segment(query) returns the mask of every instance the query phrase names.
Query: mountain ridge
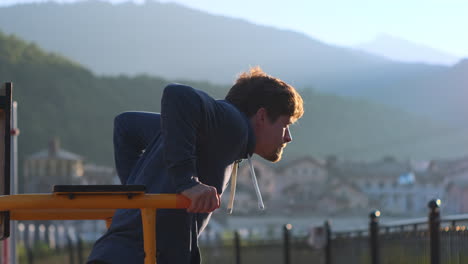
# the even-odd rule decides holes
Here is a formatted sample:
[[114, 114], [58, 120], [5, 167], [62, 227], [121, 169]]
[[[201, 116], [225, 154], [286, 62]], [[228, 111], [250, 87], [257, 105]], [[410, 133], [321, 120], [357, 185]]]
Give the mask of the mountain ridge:
[[439, 65], [445, 65], [450, 66], [455, 64], [460, 61], [461, 58], [444, 51], [439, 50], [429, 46], [413, 42], [386, 34], [380, 34], [375, 38], [368, 42], [362, 43], [354, 46], [354, 48], [379, 56], [381, 56], [396, 61], [411, 63], [425, 63]]
[[[361, 72], [371, 69], [376, 65], [381, 67], [392, 63], [382, 58], [341, 47], [329, 45], [300, 33], [263, 26], [259, 26], [245, 20], [208, 14], [175, 4], [148, 2], [144, 5], [128, 3], [113, 6], [109, 3], [84, 1], [73, 4], [62, 5], [54, 3], [27, 5], [0, 8], [0, 24], [5, 32], [17, 34], [24, 39], [38, 43], [47, 50], [63, 54], [86, 66], [98, 74], [118, 74], [123, 73], [134, 75], [143, 73], [171, 78], [186, 78], [194, 80], [207, 80], [217, 83], [230, 83], [237, 73], [253, 65], [258, 65], [298, 86], [314, 85], [316, 78], [318, 86], [323, 83], [322, 79], [344, 71]], [[136, 61], [139, 63], [124, 63], [128, 61]]]

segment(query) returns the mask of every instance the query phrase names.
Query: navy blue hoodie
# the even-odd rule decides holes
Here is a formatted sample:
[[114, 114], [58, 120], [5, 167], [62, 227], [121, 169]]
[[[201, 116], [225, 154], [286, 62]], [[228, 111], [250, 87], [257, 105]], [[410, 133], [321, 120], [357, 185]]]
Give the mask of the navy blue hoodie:
[[[234, 162], [252, 154], [255, 144], [254, 134], [248, 118], [234, 106], [225, 100], [216, 100], [203, 92], [184, 85], [173, 84], [166, 87], [161, 100], [160, 131], [148, 146], [127, 180], [127, 184], [144, 184], [149, 193], [177, 193], [194, 186], [200, 182], [215, 187], [220, 195], [223, 191], [229, 180]], [[187, 213], [185, 209], [159, 209], [157, 215], [157, 256], [158, 264], [200, 264], [200, 256], [197, 237], [207, 225], [211, 214]], [[133, 209], [121, 209], [115, 213], [112, 224], [107, 233], [96, 242], [90, 255], [88, 261], [100, 260], [111, 264], [144, 263], [143, 236], [140, 211]]]

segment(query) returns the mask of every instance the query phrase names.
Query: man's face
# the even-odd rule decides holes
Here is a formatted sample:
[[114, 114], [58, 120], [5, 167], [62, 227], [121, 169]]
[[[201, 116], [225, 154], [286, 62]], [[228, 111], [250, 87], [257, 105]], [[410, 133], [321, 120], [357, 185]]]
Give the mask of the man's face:
[[287, 143], [291, 142], [292, 138], [289, 130], [289, 126], [293, 123], [291, 116], [283, 115], [273, 122], [266, 116], [266, 111], [264, 111], [264, 114], [259, 111], [257, 115], [259, 114], [255, 128], [256, 140], [255, 153], [267, 160], [274, 162], [281, 160], [283, 150]]

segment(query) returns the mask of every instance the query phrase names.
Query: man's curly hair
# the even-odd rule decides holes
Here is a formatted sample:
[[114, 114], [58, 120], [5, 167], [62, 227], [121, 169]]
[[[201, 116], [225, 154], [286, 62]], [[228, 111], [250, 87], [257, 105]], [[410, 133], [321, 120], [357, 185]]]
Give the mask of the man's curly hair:
[[304, 113], [303, 106], [303, 100], [295, 88], [281, 80], [265, 73], [259, 66], [251, 68], [248, 72], [241, 73], [232, 87], [226, 96], [226, 100], [236, 106], [239, 110], [243, 112], [249, 117], [253, 116], [261, 107], [265, 108], [269, 117], [272, 122], [276, 121], [279, 116], [283, 115], [287, 115], [291, 117], [295, 120], [299, 119]]

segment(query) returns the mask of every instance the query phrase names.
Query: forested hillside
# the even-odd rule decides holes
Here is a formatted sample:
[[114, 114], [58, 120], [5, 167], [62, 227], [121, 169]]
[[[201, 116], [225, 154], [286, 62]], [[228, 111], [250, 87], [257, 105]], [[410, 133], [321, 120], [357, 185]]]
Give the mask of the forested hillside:
[[[82, 66], [59, 55], [47, 53], [34, 44], [28, 43], [13, 36], [0, 34], [0, 80], [14, 82], [14, 100], [18, 101], [19, 107], [18, 121], [21, 132], [19, 139], [19, 151], [21, 159], [28, 155], [45, 147], [50, 138], [56, 136], [60, 137], [63, 147], [84, 157], [90, 162], [112, 165], [112, 129], [113, 117], [120, 112], [130, 110], [159, 111], [161, 91], [168, 83], [178, 81], [146, 76], [97, 76]], [[454, 156], [463, 154], [468, 147], [465, 133], [450, 130], [440, 125], [394, 109], [362, 101], [315, 92], [312, 88], [302, 91], [305, 101], [305, 115], [297, 124], [292, 127], [293, 141], [286, 151], [285, 159], [308, 155], [323, 157], [329, 155], [357, 159], [378, 159], [385, 155], [392, 155], [403, 158], [426, 158]], [[205, 91], [221, 99], [230, 87], [212, 85], [208, 83], [178, 80], [182, 82]]]

